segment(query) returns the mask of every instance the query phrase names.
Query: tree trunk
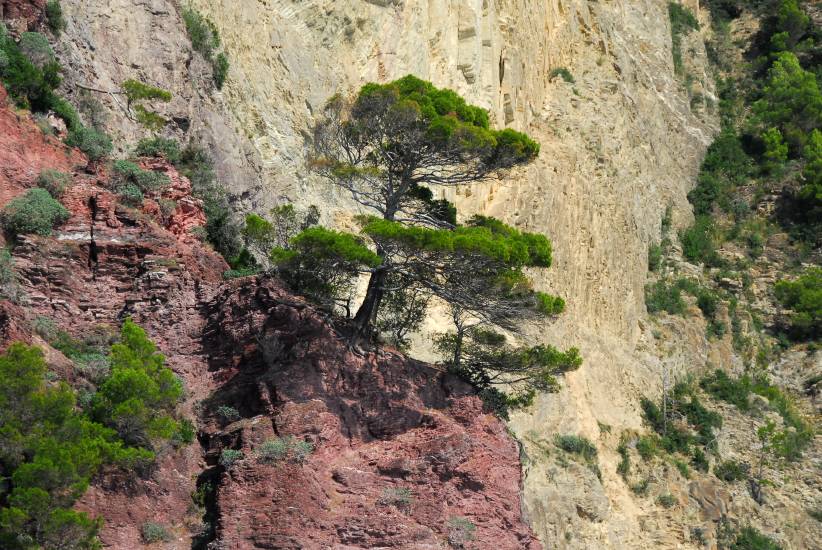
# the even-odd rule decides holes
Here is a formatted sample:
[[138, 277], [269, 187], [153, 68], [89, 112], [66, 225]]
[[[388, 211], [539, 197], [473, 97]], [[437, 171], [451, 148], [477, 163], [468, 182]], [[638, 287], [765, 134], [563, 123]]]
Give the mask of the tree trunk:
[[385, 281], [388, 273], [382, 269], [377, 269], [370, 277], [365, 297], [354, 318], [355, 332], [352, 339], [354, 343], [371, 338], [379, 307], [385, 292]]

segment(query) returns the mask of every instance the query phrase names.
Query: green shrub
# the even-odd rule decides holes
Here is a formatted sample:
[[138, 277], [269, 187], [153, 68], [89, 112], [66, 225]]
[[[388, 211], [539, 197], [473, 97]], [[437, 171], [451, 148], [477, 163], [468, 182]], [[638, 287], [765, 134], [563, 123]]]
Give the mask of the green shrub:
[[617, 448], [617, 451], [621, 458], [617, 468], [617, 472], [623, 479], [627, 481], [630, 471], [630, 456], [627, 443], [627, 439], [623, 433], [623, 435]]
[[243, 452], [239, 450], [229, 449], [224, 449], [221, 453], [219, 460], [219, 464], [225, 468], [229, 469], [236, 464], [236, 463], [244, 458]]
[[791, 310], [790, 321], [790, 327], [791, 335], [797, 339], [809, 338], [814, 339], [822, 337], [822, 268], [813, 267], [807, 270], [795, 281], [780, 280], [774, 286], [774, 294], [782, 306]]
[[177, 432], [173, 437], [174, 441], [181, 444], [192, 444], [196, 436], [196, 429], [192, 421], [184, 418], [180, 420]]
[[256, 449], [256, 454], [259, 461], [268, 464], [275, 464], [289, 458], [298, 463], [302, 464], [314, 450], [311, 443], [303, 440], [299, 440], [291, 436], [284, 437], [266, 441]]
[[691, 464], [699, 471], [703, 472], [707, 472], [709, 468], [709, 463], [707, 457], [704, 452], [700, 449], [695, 447], [693, 450]]
[[144, 200], [144, 195], [138, 186], [132, 183], [124, 183], [117, 186], [116, 191], [122, 203], [133, 208], [139, 208], [142, 204]]
[[656, 313], [662, 311], [672, 314], [683, 314], [686, 307], [678, 287], [674, 285], [668, 285], [665, 281], [661, 280], [646, 286], [645, 291], [645, 297], [646, 307], [649, 313]]
[[658, 496], [656, 502], [662, 506], [667, 509], [673, 507], [676, 503], [676, 499], [670, 494], [664, 494]]
[[224, 53], [220, 53], [215, 58], [212, 64], [213, 76], [215, 85], [218, 90], [222, 88], [227, 78], [230, 65], [227, 57]]
[[4, 229], [13, 235], [26, 234], [36, 234], [46, 236], [50, 235], [53, 228], [67, 221], [70, 213], [44, 189], [30, 189], [25, 194], [10, 201], [2, 211], [2, 221]]
[[197, 11], [190, 7], [185, 7], [182, 12], [182, 17], [189, 37], [192, 43], [193, 49], [201, 54], [207, 60], [211, 61], [215, 50], [220, 47], [220, 37], [215, 25], [208, 19], [203, 16]]
[[674, 465], [682, 476], [687, 479], [691, 478], [690, 477], [690, 471], [688, 466], [685, 462], [681, 460], [676, 458], [672, 458], [671, 460]]
[[229, 424], [238, 421], [241, 417], [239, 411], [235, 408], [230, 406], [224, 405], [220, 405], [216, 410], [217, 416], [223, 424]]
[[64, 18], [62, 8], [59, 0], [48, 0], [45, 7], [46, 22], [49, 28], [55, 36], [59, 37], [61, 33], [66, 27], [66, 22]]
[[[195, 145], [190, 145], [182, 151], [180, 161], [176, 168], [191, 181], [194, 196], [203, 200], [207, 221], [205, 229], [206, 238], [222, 256], [228, 260], [235, 258], [241, 253], [242, 245], [240, 224], [231, 209], [224, 189], [216, 180], [214, 169], [214, 161], [203, 148]], [[239, 269], [253, 266], [232, 264], [232, 268]]]
[[751, 172], [751, 159], [744, 151], [740, 138], [732, 128], [726, 126], [709, 147], [702, 163], [696, 187], [688, 194], [688, 198], [694, 208], [695, 215], [699, 216], [711, 214], [715, 203], [727, 210], [730, 205], [729, 193], [738, 185], [744, 182]]
[[383, 490], [382, 495], [378, 502], [379, 504], [386, 505], [392, 505], [403, 510], [409, 510], [413, 502], [412, 490], [404, 487], [391, 487]]
[[661, 266], [662, 262], [663, 252], [662, 247], [658, 244], [653, 243], [649, 245], [648, 252], [648, 262], [649, 270], [653, 272], [657, 271]]
[[567, 68], [563, 67], [559, 67], [552, 70], [549, 74], [549, 80], [559, 76], [567, 83], [575, 84], [575, 80], [571, 72]]
[[46, 169], [41, 172], [37, 180], [37, 186], [48, 191], [51, 196], [56, 199], [60, 199], [70, 184], [71, 180], [69, 175], [56, 170]]
[[56, 59], [54, 52], [47, 39], [43, 34], [35, 32], [25, 32], [20, 35], [18, 46], [21, 52], [36, 66], [41, 69], [51, 63], [54, 63]]
[[176, 165], [181, 161], [181, 152], [179, 144], [175, 139], [170, 139], [159, 137], [147, 138], [141, 139], [135, 148], [135, 155], [143, 157], [161, 157]]
[[709, 216], [698, 216], [693, 225], [680, 234], [680, 240], [682, 244], [683, 252], [684, 256], [690, 261], [694, 263], [704, 262], [707, 266], [714, 267], [718, 267], [721, 261], [716, 251], [715, 236], [716, 231], [713, 222]]
[[[60, 84], [60, 66], [54, 61], [48, 62], [41, 66], [36, 65], [7, 33], [3, 32], [0, 36], [0, 49], [2, 60], [0, 64], [0, 79], [17, 105], [24, 108], [29, 108], [36, 112], [45, 113], [50, 109], [57, 99], [54, 91]], [[36, 37], [36, 33], [26, 33], [26, 39], [23, 45], [29, 49], [29, 54], [46, 58], [53, 54], [49, 45]]]
[[683, 72], [683, 66], [681, 46], [681, 36], [692, 30], [699, 30], [699, 24], [695, 16], [687, 7], [675, 2], [669, 2], [669, 17], [671, 26], [672, 48], [673, 58], [675, 71], [678, 75]]
[[749, 468], [747, 464], [740, 463], [735, 461], [729, 460], [716, 465], [714, 469], [714, 475], [721, 480], [728, 482], [734, 482], [747, 479], [748, 477]]
[[178, 402], [183, 394], [182, 383], [165, 364], [165, 357], [157, 351], [157, 347], [147, 336], [144, 330], [127, 318], [121, 328], [121, 342], [111, 346], [111, 375], [100, 385], [92, 403], [92, 414], [95, 419], [117, 431], [122, 440], [132, 446], [151, 447], [155, 441], [169, 440], [177, 431], [178, 426], [173, 416]]
[[586, 460], [595, 460], [597, 457], [597, 450], [595, 446], [591, 441], [584, 437], [575, 435], [557, 435], [555, 438], [555, 445], [566, 452], [579, 455]]
[[76, 147], [86, 154], [91, 161], [97, 161], [109, 155], [112, 149], [112, 142], [109, 136], [104, 133], [97, 130], [81, 126], [70, 130], [65, 141], [68, 146]]
[[113, 168], [115, 177], [120, 185], [124, 185], [130, 183], [135, 185], [144, 193], [152, 193], [160, 190], [170, 185], [171, 181], [167, 175], [159, 172], [144, 170], [134, 163], [129, 161], [119, 160], [114, 163]]
[[147, 522], [142, 525], [141, 534], [144, 542], [148, 544], [159, 542], [163, 542], [172, 540], [172, 536], [162, 524], [151, 522]]
[[458, 548], [462, 548], [466, 542], [472, 541], [475, 537], [476, 525], [467, 518], [458, 516], [453, 516], [448, 520], [449, 530], [448, 538], [449, 544]]
[[732, 379], [723, 371], [718, 369], [713, 373], [706, 376], [700, 381], [700, 387], [707, 392], [716, 398], [727, 402], [733, 404], [738, 408], [743, 411], [749, 410], [748, 397], [752, 390], [752, 385], [749, 377], [746, 375], [738, 379]]
[[144, 101], [158, 100], [166, 103], [172, 99], [172, 94], [165, 90], [134, 79], [129, 79], [123, 82], [122, 87], [126, 95], [129, 104]]
[[211, 64], [214, 83], [217, 89], [221, 89], [227, 77], [230, 64], [226, 54], [222, 52], [214, 55], [221, 45], [219, 33], [214, 23], [191, 7], [187, 7], [182, 10], [182, 15], [193, 49], [201, 54]]
[[643, 459], [643, 460], [648, 461], [652, 459], [656, 454], [658, 450], [657, 447], [657, 438], [654, 436], [641, 436], [637, 442], [636, 447], [638, 452]]
[[731, 550], [782, 550], [781, 546], [777, 544], [774, 540], [761, 533], [755, 527], [747, 526], [741, 529], [737, 534], [733, 543], [729, 548]]
[[629, 487], [633, 493], [639, 496], [646, 496], [650, 485], [650, 479], [646, 478], [638, 482], [630, 485]]
[[76, 406], [76, 395], [65, 383], [46, 383], [47, 366], [39, 349], [14, 342], [0, 358], [0, 421], [3, 445], [2, 461], [4, 478], [3, 502], [0, 508], [0, 547], [11, 549], [34, 548], [98, 548], [97, 533], [101, 526], [101, 522], [71, 508], [85, 491], [93, 477], [105, 464], [115, 464], [132, 470], [152, 456], [144, 449], [125, 449], [113, 431], [89, 420]]

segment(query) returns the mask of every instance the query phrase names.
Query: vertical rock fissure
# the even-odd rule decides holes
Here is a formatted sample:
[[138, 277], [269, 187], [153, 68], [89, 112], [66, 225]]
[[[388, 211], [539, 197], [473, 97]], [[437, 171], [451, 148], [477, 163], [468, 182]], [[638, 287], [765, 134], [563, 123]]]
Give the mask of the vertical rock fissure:
[[94, 234], [96, 217], [97, 215], [97, 199], [95, 195], [89, 198], [88, 204], [90, 213], [90, 238], [88, 262], [88, 266], [92, 273], [92, 277], [95, 281], [96, 279], [98, 264], [98, 251]]
[[219, 480], [224, 468], [217, 464], [205, 470], [198, 476], [196, 484], [197, 489], [195, 494], [198, 504], [204, 508], [202, 519], [202, 531], [192, 538], [191, 550], [206, 550], [217, 537], [217, 529], [220, 517], [219, 505], [217, 497]]

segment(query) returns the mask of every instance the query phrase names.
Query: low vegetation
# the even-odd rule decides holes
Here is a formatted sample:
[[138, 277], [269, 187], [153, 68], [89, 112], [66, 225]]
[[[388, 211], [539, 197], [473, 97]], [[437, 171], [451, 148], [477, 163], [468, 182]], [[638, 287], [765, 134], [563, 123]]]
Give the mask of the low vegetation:
[[313, 446], [310, 442], [298, 439], [292, 436], [287, 436], [265, 441], [259, 446], [255, 450], [256, 457], [260, 462], [273, 465], [288, 460], [300, 464], [304, 463], [314, 450]]
[[684, 67], [682, 57], [682, 36], [693, 30], [699, 30], [699, 24], [693, 13], [686, 7], [676, 2], [669, 2], [669, 16], [671, 28], [672, 47], [674, 68], [677, 74], [684, 73]]
[[[127, 476], [144, 472], [154, 459], [154, 452], [150, 449], [159, 437], [171, 436], [176, 423], [171, 419], [171, 401], [176, 402], [179, 385], [141, 329], [128, 320], [124, 325], [120, 343], [111, 347], [112, 372], [104, 378], [91, 400], [92, 414], [78, 406], [78, 394], [64, 382], [49, 381], [47, 366], [39, 349], [14, 342], [0, 358], [0, 471], [5, 481], [0, 487], [0, 547], [11, 550], [27, 550], [35, 547], [50, 548], [98, 548], [96, 536], [102, 522], [72, 508], [85, 491], [93, 477], [103, 468], [118, 468]], [[55, 333], [44, 327], [43, 331], [56, 338]], [[167, 402], [156, 397], [163, 394], [169, 396]], [[139, 388], [157, 388], [153, 392]]]
[[224, 52], [219, 52], [221, 41], [219, 33], [213, 22], [205, 17], [192, 7], [184, 7], [181, 14], [194, 50], [202, 55], [211, 65], [215, 87], [220, 90], [225, 82], [230, 66], [229, 60]]
[[4, 208], [0, 220], [4, 229], [12, 235], [35, 234], [45, 236], [51, 235], [52, 229], [68, 220], [69, 212], [47, 190], [38, 188], [29, 190], [24, 194], [10, 201]]
[[796, 339], [819, 339], [822, 335], [822, 268], [808, 268], [796, 281], [780, 280], [774, 286], [774, 291], [776, 298], [782, 306], [791, 310], [788, 329], [789, 334]]

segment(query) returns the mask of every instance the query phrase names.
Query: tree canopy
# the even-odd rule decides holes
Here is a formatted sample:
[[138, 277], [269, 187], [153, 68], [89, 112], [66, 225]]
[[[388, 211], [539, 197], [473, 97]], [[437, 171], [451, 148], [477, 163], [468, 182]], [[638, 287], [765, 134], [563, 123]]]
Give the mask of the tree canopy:
[[[427, 279], [434, 280], [438, 268], [431, 263], [438, 260], [440, 272], [446, 263], [452, 269], [458, 257], [488, 257], [488, 261], [518, 269], [524, 266], [528, 250], [527, 239], [534, 245], [537, 237], [523, 234], [516, 237], [471, 224], [466, 228], [456, 228], [456, 209], [444, 199], [434, 199], [431, 188], [468, 184], [499, 176], [512, 167], [530, 162], [539, 153], [539, 145], [525, 134], [509, 129], [490, 129], [488, 111], [467, 102], [452, 90], [438, 88], [412, 75], [386, 84], [367, 83], [351, 101], [337, 95], [327, 102], [324, 117], [315, 125], [313, 168], [333, 184], [348, 192], [355, 201], [379, 217], [362, 219], [363, 236], [372, 241], [380, 264], [369, 266], [370, 278], [366, 296], [354, 317], [358, 334], [365, 337], [378, 321], [381, 302], [390, 285], [402, 281], [405, 291]], [[550, 265], [550, 245], [545, 238], [542, 244]]]

